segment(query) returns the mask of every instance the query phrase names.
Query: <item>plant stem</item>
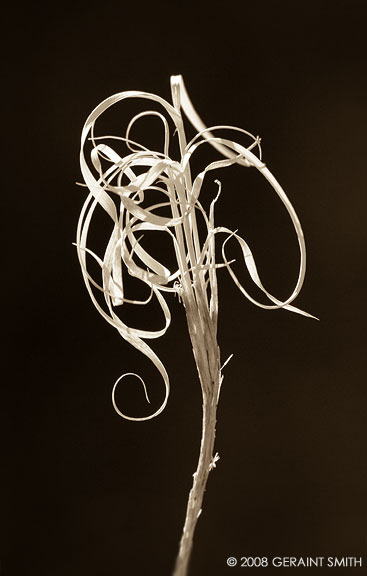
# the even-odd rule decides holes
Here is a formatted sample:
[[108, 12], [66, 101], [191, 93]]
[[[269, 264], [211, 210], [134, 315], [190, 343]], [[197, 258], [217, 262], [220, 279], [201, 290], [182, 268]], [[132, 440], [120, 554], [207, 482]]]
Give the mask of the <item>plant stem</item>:
[[173, 576], [187, 576], [188, 566], [193, 543], [193, 538], [198, 518], [201, 512], [203, 498], [210, 470], [215, 466], [213, 454], [215, 435], [217, 406], [219, 390], [221, 381], [220, 362], [220, 352], [217, 343], [215, 326], [216, 322], [210, 317], [209, 312], [201, 297], [199, 287], [199, 295], [196, 289], [196, 301], [194, 305], [183, 298], [186, 311], [188, 326], [195, 359], [199, 375], [202, 390], [203, 404], [202, 434], [199, 459], [197, 469], [193, 476], [194, 480], [189, 496], [184, 526]]

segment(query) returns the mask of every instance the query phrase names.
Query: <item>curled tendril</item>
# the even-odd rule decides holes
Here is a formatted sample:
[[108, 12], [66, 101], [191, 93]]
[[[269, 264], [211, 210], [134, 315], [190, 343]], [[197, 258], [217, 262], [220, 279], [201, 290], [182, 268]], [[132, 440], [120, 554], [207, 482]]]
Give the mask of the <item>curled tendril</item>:
[[[122, 375], [115, 383], [112, 393], [113, 406], [119, 415], [130, 420], [146, 420], [157, 416], [166, 406], [169, 394], [169, 378], [163, 364], [145, 340], [161, 337], [167, 330], [172, 319], [163, 292], [173, 292], [181, 299], [185, 294], [187, 301], [195, 296], [195, 286], [200, 285], [205, 295], [205, 302], [215, 327], [218, 309], [216, 268], [225, 267], [242, 293], [257, 306], [268, 309], [284, 308], [307, 316], [311, 316], [291, 305], [301, 289], [305, 274], [306, 256], [303, 234], [297, 215], [283, 190], [261, 159], [260, 139], [242, 129], [230, 126], [206, 127], [192, 106], [181, 76], [171, 76], [171, 85], [173, 106], [157, 95], [138, 91], [126, 91], [107, 98], [95, 108], [86, 121], [82, 132], [80, 158], [81, 171], [89, 193], [82, 208], [77, 229], [76, 247], [85, 283], [93, 303], [105, 320], [115, 327], [122, 337], [151, 360], [163, 378], [165, 389], [165, 397], [159, 409], [147, 417], [132, 417], [121, 412], [115, 401], [116, 387], [126, 375], [135, 375], [142, 383], [146, 398], [149, 402], [145, 383], [140, 376], [131, 373]], [[256, 168], [270, 184], [288, 211], [297, 235], [300, 253], [300, 265], [297, 283], [289, 298], [282, 303], [267, 291], [260, 280], [250, 248], [237, 232], [221, 226], [214, 227], [214, 206], [221, 191], [220, 182], [216, 181], [219, 187], [218, 195], [212, 200], [208, 216], [199, 201], [201, 189], [206, 175], [213, 170], [228, 167], [234, 164]], [[148, 110], [134, 116], [128, 125], [125, 136], [94, 136], [95, 121], [110, 107], [123, 100], [132, 98], [159, 103], [164, 113]], [[132, 328], [125, 324], [114, 311], [115, 307], [123, 305], [148, 305], [155, 296], [164, 317], [164, 327], [155, 331]], [[227, 259], [225, 249], [229, 238], [233, 238], [239, 243], [245, 264], [253, 281], [273, 304], [265, 305], [257, 301], [244, 289], [231, 267], [232, 262]], [[140, 234], [148, 230], [154, 230], [167, 234], [167, 241], [172, 244], [177, 260], [177, 268], [171, 272], [140, 245]], [[164, 134], [163, 151], [150, 150], [129, 137], [135, 122], [146, 116], [155, 116], [162, 122]], [[96, 207], [101, 207], [111, 219], [113, 228], [103, 256], [99, 256], [87, 247], [88, 233]], [[211, 163], [192, 180], [190, 161], [197, 149], [204, 144], [210, 144], [225, 158]], [[126, 272], [148, 286], [150, 294], [144, 301], [125, 298], [124, 279]], [[178, 137], [181, 156], [177, 161], [169, 157], [170, 129], [165, 113], [173, 123]], [[220, 129], [244, 134], [252, 139], [251, 145], [245, 147], [235, 141], [214, 135]], [[101, 283], [92, 278], [87, 269], [88, 253], [101, 268]], [[197, 131], [196, 136], [187, 144], [185, 135], [181, 110]], [[215, 261], [215, 236], [222, 232], [227, 236], [222, 245], [222, 264]], [[206, 238], [202, 246], [199, 239], [197, 216], [204, 222]], [[162, 202], [145, 206], [152, 191], [162, 194]], [[112, 146], [115, 141], [126, 144], [127, 154], [121, 157]], [[90, 164], [86, 161], [84, 149], [88, 141], [91, 145]], [[160, 207], [170, 207], [170, 216], [163, 216], [158, 213]], [[97, 299], [92, 287], [103, 294], [104, 308]], [[259, 156], [253, 152], [257, 147]]]

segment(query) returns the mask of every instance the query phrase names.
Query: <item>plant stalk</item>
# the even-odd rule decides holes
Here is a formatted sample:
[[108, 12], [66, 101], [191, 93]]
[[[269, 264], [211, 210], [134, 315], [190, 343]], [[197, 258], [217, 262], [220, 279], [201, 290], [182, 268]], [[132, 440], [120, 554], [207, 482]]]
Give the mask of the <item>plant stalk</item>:
[[202, 436], [197, 470], [193, 475], [193, 484], [189, 495], [184, 526], [173, 576], [187, 576], [189, 562], [193, 544], [193, 539], [197, 521], [201, 512], [203, 499], [209, 473], [215, 465], [213, 454], [216, 426], [216, 417], [218, 398], [221, 381], [220, 360], [220, 351], [217, 344], [216, 331], [216, 321], [210, 315], [208, 309], [200, 295], [201, 291], [199, 287], [199, 295], [196, 290], [197, 302], [193, 303], [183, 300], [186, 310], [187, 320], [192, 346], [201, 384], [203, 403]]

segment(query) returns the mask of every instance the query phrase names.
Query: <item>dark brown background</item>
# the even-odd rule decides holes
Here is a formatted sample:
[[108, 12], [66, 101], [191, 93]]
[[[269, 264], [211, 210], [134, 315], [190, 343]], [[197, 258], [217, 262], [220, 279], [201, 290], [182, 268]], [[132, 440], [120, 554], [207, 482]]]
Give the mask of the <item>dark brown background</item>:
[[[100, 576], [170, 574], [182, 528], [187, 497], [198, 454], [201, 420], [200, 392], [181, 307], [172, 301], [173, 324], [165, 338], [152, 344], [170, 372], [172, 393], [166, 410], [157, 419], [139, 424], [123, 421], [113, 411], [110, 398], [112, 383], [123, 371], [139, 371], [146, 379], [154, 402], [161, 400], [161, 383], [154, 370], [97, 315], [85, 291], [72, 242], [85, 191], [74, 184], [80, 177], [78, 162], [80, 132], [87, 115], [104, 97], [130, 88], [154, 92], [169, 100], [169, 75], [182, 73], [194, 104], [208, 126], [227, 122], [262, 135], [265, 161], [287, 191], [304, 227], [308, 251], [307, 278], [297, 304], [322, 319], [318, 322], [283, 311], [267, 312], [254, 307], [242, 297], [223, 270], [220, 274], [220, 342], [223, 360], [235, 353], [225, 372], [218, 417], [216, 449], [222, 457], [210, 478], [196, 534], [190, 576], [235, 574], [241, 569], [226, 567], [227, 556], [367, 555], [366, 518], [366, 414], [367, 398], [365, 352], [366, 133], [365, 26], [362, 0], [314, 2], [221, 3], [220, 7], [172, 3], [168, 6], [99, 3], [98, 7], [20, 11], [6, 22], [7, 41], [3, 67], [5, 96], [10, 96], [3, 113], [6, 152], [2, 183], [3, 231], [3, 330], [6, 342], [2, 400], [2, 567], [4, 576]], [[238, 228], [253, 250], [266, 284], [276, 295], [287, 296], [297, 276], [296, 239], [279, 203], [255, 174], [234, 169], [219, 176], [224, 186], [216, 223]], [[143, 409], [141, 390], [132, 385], [125, 393], [132, 409]]]

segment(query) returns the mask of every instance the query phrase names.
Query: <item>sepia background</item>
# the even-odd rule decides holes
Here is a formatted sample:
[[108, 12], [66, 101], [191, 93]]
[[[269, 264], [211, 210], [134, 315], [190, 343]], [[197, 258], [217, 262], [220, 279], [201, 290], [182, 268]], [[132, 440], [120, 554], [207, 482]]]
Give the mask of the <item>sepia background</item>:
[[[201, 430], [201, 397], [182, 307], [176, 298], [168, 299], [173, 319], [166, 336], [151, 343], [169, 373], [172, 390], [167, 407], [157, 419], [141, 423], [123, 421], [111, 407], [111, 386], [123, 372], [138, 372], [145, 378], [153, 406], [160, 406], [164, 386], [154, 369], [97, 314], [84, 287], [73, 241], [86, 190], [74, 184], [81, 180], [78, 158], [81, 128], [88, 114], [103, 98], [125, 90], [145, 90], [170, 100], [169, 75], [182, 74], [195, 107], [207, 125], [230, 124], [262, 136], [264, 161], [284, 188], [296, 210], [305, 234], [308, 258], [306, 280], [296, 305], [318, 317], [317, 321], [284, 311], [266, 311], [255, 307], [243, 297], [224, 270], [219, 270], [219, 342], [223, 360], [234, 354], [225, 371], [218, 412], [216, 448], [221, 458], [210, 477], [194, 542], [190, 576], [235, 574], [239, 569], [226, 566], [227, 556], [360, 556], [366, 553], [367, 407], [365, 313], [366, 259], [366, 52], [364, 2], [355, 0], [298, 3], [286, 1], [211, 5], [101, 3], [96, 7], [28, 8], [6, 21], [6, 55], [3, 62], [4, 94], [9, 99], [3, 110], [6, 164], [3, 168], [3, 332], [5, 337], [1, 410], [2, 465], [1, 484], [1, 565], [4, 576], [112, 576], [170, 575], [182, 530], [188, 493], [197, 462]], [[235, 167], [208, 177], [208, 199], [216, 193], [215, 177], [222, 181], [222, 194], [217, 204], [216, 223], [239, 231], [253, 251], [264, 284], [280, 299], [289, 296], [297, 278], [298, 257], [296, 237], [280, 201], [256, 172]], [[119, 400], [134, 415], [148, 413], [141, 388], [133, 382], [126, 385]], [[142, 322], [153, 327], [161, 326], [161, 318], [148, 310]], [[103, 246], [106, 229], [92, 232]], [[127, 120], [121, 105], [121, 124]]]

